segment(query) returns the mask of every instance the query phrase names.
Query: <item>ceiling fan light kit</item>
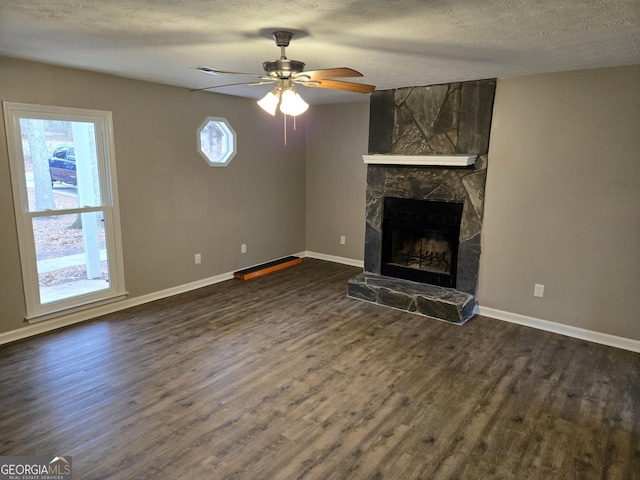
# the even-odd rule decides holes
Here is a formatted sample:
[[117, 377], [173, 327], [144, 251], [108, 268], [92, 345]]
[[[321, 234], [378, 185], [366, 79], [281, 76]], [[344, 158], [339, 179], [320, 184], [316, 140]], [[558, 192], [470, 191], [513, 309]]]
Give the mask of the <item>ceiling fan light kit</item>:
[[300, 61], [287, 59], [285, 50], [294, 34], [288, 31], [274, 31], [272, 36], [276, 44], [281, 50], [280, 59], [263, 62], [264, 74], [256, 74], [226, 71], [206, 66], [197, 67], [197, 69], [205, 73], [216, 75], [232, 74], [259, 77], [259, 81], [246, 82], [208, 87], [199, 90], [206, 90], [219, 87], [235, 85], [260, 85], [268, 83], [276, 83], [276, 87], [257, 102], [260, 107], [270, 114], [274, 116], [279, 105], [281, 112], [285, 115], [296, 116], [305, 112], [309, 106], [295, 90], [295, 83], [308, 87], [332, 89], [365, 94], [374, 91], [376, 86], [338, 80], [334, 78], [363, 77], [361, 73], [346, 67], [333, 68], [308, 71], [304, 72], [305, 63]]
[[280, 101], [279, 93], [276, 88], [272, 91], [266, 94], [261, 100], [257, 101], [257, 104], [264, 110], [271, 115], [275, 117], [276, 110]]
[[280, 109], [283, 114], [287, 115], [296, 116], [306, 112], [309, 106], [302, 98], [301, 96], [292, 89], [282, 91]]
[[296, 116], [306, 112], [309, 106], [295, 90], [293, 84], [289, 81], [283, 86], [278, 85], [270, 92], [265, 95], [262, 99], [257, 102], [260, 107], [274, 117], [279, 104], [280, 110], [284, 115]]

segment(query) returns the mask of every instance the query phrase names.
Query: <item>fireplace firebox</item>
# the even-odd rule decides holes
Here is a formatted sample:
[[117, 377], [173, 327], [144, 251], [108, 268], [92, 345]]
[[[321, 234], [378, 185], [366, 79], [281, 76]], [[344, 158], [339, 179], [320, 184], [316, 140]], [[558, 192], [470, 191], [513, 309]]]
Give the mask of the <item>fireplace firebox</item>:
[[407, 198], [385, 197], [382, 228], [382, 247], [381, 270], [382, 275], [451, 288], [456, 288], [457, 260], [460, 230], [463, 207], [462, 203], [423, 200]]

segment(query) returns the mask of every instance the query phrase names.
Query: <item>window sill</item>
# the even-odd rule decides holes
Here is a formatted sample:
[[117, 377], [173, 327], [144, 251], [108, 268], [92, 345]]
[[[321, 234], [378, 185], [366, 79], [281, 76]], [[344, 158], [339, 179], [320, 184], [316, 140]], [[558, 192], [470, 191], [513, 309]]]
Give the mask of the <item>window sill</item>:
[[25, 319], [30, 325], [64, 316], [73, 314], [122, 300], [128, 296], [129, 292], [114, 293], [113, 295], [96, 300], [88, 301], [84, 303], [77, 303], [71, 307], [63, 307], [57, 310], [50, 311], [43, 313], [25, 316]]

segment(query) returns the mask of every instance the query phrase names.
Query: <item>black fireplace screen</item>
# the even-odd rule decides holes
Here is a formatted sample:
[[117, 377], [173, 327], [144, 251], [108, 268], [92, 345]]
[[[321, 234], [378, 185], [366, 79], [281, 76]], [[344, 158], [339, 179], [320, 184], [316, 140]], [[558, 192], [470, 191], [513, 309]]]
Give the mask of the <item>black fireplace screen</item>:
[[456, 284], [457, 257], [463, 204], [457, 203], [386, 197], [384, 203], [381, 273], [384, 275], [453, 288]]

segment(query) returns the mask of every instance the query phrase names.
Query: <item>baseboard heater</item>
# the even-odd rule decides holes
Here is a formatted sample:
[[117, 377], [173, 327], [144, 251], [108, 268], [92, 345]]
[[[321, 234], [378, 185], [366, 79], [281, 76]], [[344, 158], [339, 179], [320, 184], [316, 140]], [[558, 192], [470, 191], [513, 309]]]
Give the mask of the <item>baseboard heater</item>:
[[293, 255], [259, 265], [235, 272], [233, 273], [234, 279], [247, 280], [261, 276], [279, 270], [301, 263], [302, 259]]

